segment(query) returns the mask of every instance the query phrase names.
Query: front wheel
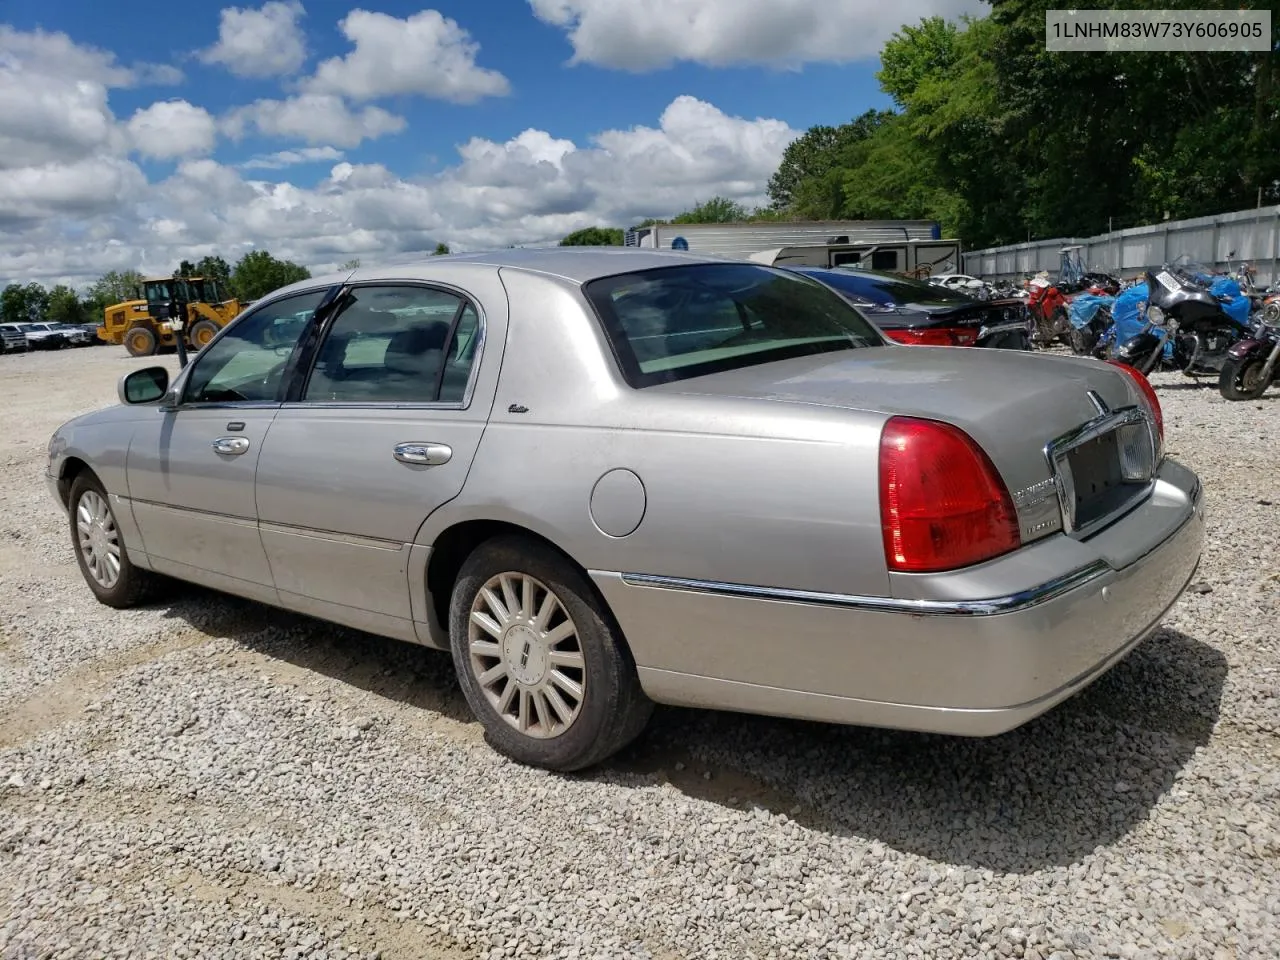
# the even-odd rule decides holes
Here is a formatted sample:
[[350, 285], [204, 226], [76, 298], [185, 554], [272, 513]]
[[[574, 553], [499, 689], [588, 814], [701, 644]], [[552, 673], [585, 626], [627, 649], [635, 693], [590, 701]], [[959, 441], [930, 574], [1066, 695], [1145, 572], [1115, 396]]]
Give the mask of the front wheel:
[[208, 344], [217, 334], [219, 328], [213, 322], [203, 318], [192, 325], [188, 334], [188, 342], [193, 349], [199, 350]]
[[1269, 385], [1270, 378], [1263, 380], [1262, 374], [1266, 359], [1257, 355], [1240, 359], [1228, 357], [1220, 371], [1219, 388], [1221, 395], [1226, 399], [1235, 401], [1256, 399], [1262, 396]]
[[101, 603], [119, 609], [133, 607], [153, 596], [163, 580], [155, 574], [134, 566], [130, 559], [106, 491], [92, 474], [84, 473], [73, 482], [68, 500], [68, 510], [73, 548], [81, 572], [88, 586]]
[[482, 544], [466, 559], [453, 590], [450, 608], [450, 640], [452, 656], [464, 696], [494, 749], [521, 763], [561, 771], [581, 770], [608, 758], [641, 733], [653, 708], [641, 689], [634, 662], [619, 631], [582, 574], [560, 554], [533, 539], [503, 536]]

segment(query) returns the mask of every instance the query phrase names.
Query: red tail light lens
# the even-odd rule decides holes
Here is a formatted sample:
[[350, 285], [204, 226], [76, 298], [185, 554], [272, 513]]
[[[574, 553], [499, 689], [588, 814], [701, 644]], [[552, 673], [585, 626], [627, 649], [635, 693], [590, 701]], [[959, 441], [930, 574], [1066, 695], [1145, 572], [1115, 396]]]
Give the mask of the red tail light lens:
[[1133, 367], [1115, 360], [1106, 361], [1127, 374], [1139, 388], [1152, 414], [1156, 426], [1159, 439], [1162, 445], [1164, 440], [1163, 418], [1162, 409], [1158, 397], [1146, 376], [1141, 372]]
[[888, 337], [900, 343], [911, 345], [952, 346], [971, 346], [977, 341], [977, 331], [966, 328], [921, 328], [917, 329], [905, 328], [903, 329], [888, 329], [883, 331]]
[[891, 571], [922, 572], [949, 570], [971, 565], [1017, 549], [1021, 543], [1016, 513], [1007, 487], [983, 450], [964, 431], [942, 422], [906, 417], [892, 417], [882, 432], [879, 456], [880, 505], [886, 562]]

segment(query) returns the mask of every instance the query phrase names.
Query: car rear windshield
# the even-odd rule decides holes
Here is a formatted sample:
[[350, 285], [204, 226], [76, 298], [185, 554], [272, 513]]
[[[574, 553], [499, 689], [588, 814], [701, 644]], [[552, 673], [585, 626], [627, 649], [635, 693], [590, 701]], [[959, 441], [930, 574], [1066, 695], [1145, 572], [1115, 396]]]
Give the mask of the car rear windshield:
[[636, 388], [810, 354], [884, 345], [877, 330], [844, 300], [824, 286], [798, 274], [746, 263], [739, 264], [700, 264], [656, 269], [608, 277], [587, 283], [583, 289], [599, 315], [626, 380]]

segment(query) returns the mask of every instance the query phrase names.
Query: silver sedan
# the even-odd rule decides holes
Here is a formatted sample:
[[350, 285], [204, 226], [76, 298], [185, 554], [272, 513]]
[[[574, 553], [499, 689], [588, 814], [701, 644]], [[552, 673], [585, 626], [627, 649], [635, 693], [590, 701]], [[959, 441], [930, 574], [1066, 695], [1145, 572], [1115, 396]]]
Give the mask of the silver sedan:
[[1099, 361], [1008, 352], [895, 346], [827, 287], [801, 275], [757, 264], [652, 251], [552, 249], [461, 255], [304, 281], [264, 298], [226, 327], [171, 382], [165, 368], [145, 368], [121, 378], [120, 404], [68, 422], [50, 439], [47, 482], [69, 516], [70, 535], [88, 587], [106, 605], [137, 605], [174, 577], [383, 635], [451, 651], [464, 694], [495, 748], [523, 762], [567, 771], [592, 765], [618, 750], [642, 731], [654, 702], [976, 736], [993, 735], [1020, 725], [1081, 689], [1148, 636], [1195, 572], [1205, 528], [1197, 477], [1164, 455], [1160, 403], [1142, 375]]

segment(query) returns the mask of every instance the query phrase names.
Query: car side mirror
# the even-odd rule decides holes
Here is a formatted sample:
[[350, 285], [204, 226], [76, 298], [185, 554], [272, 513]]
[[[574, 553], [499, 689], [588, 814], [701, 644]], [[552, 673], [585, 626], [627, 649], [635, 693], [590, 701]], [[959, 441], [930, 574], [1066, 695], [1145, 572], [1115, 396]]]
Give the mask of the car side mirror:
[[169, 373], [165, 367], [157, 366], [134, 371], [122, 377], [118, 384], [118, 397], [123, 404], [138, 404], [155, 402], [166, 394], [169, 384]]

